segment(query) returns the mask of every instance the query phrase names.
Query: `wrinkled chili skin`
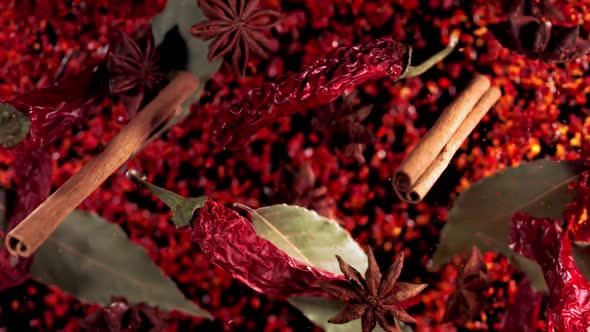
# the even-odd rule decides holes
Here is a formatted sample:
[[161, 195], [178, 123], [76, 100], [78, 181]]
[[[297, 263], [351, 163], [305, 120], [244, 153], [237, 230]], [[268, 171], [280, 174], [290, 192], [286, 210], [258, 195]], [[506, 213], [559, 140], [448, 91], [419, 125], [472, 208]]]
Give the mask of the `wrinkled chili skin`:
[[315, 284], [319, 281], [330, 280], [341, 278], [328, 272], [311, 267], [296, 260], [275, 246], [270, 242], [258, 236], [248, 220], [234, 211], [208, 199], [203, 207], [197, 210], [191, 226], [183, 229], [191, 235], [191, 240], [199, 245], [201, 249], [211, 262], [223, 269], [256, 291], [270, 295], [285, 297], [292, 295], [324, 294]]
[[572, 255], [572, 245], [567, 233], [561, 230], [555, 220], [543, 218], [534, 218], [518, 212], [513, 217], [510, 230], [510, 244], [516, 252], [526, 257], [537, 261], [542, 268], [549, 291], [547, 319], [547, 331], [552, 332], [587, 332], [590, 328], [590, 284], [577, 268]]
[[22, 94], [7, 102], [27, 115], [31, 122], [30, 134], [25, 141], [18, 145], [21, 148], [32, 149], [41, 148], [50, 144], [62, 136], [74, 125], [82, 121], [88, 115], [84, 112], [92, 104], [104, 98], [108, 92], [106, 64], [104, 59], [94, 64], [89, 66], [80, 73], [48, 87]]
[[320, 59], [300, 72], [285, 77], [274, 83], [265, 83], [250, 90], [240, 103], [233, 105], [228, 109], [220, 110], [215, 116], [213, 126], [213, 134], [218, 144], [228, 149], [238, 149], [244, 146], [256, 132], [272, 123], [279, 117], [286, 116], [299, 112], [333, 101], [348, 89], [367, 81], [385, 77], [396, 79], [402, 75], [408, 64], [409, 48], [403, 44], [386, 37], [367, 43], [338, 49], [334, 54], [326, 58]]
[[[52, 166], [51, 157], [48, 152], [40, 149], [34, 150], [26, 150], [18, 153], [14, 162], [15, 175], [14, 179], [17, 197], [15, 206], [10, 209], [12, 212], [9, 218], [8, 230], [17, 226], [30, 213], [48, 197], [51, 189], [51, 184]], [[28, 277], [28, 272], [32, 259], [18, 258], [11, 255], [3, 244], [0, 248], [0, 291], [16, 286], [24, 282]]]

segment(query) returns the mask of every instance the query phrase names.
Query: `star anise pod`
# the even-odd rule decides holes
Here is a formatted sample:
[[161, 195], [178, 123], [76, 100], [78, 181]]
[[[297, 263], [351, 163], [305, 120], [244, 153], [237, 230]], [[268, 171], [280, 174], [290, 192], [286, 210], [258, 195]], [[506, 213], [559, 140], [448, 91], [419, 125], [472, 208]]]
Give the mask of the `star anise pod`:
[[333, 199], [328, 196], [328, 191], [326, 186], [316, 186], [316, 177], [310, 162], [306, 162], [301, 165], [300, 169], [296, 172], [289, 164], [283, 164], [279, 172], [278, 180], [275, 185], [275, 200], [285, 203], [296, 205], [308, 208], [329, 219], [336, 219], [333, 210], [335, 203]]
[[199, 23], [191, 27], [191, 33], [198, 38], [205, 40], [216, 38], [209, 46], [208, 60], [213, 61], [231, 54], [232, 67], [235, 72], [244, 76], [250, 53], [252, 52], [263, 58], [269, 58], [269, 52], [278, 50], [278, 45], [266, 37], [264, 33], [279, 22], [281, 14], [273, 10], [257, 10], [259, 0], [198, 0], [198, 5], [210, 20]]
[[463, 324], [473, 319], [481, 310], [484, 300], [484, 293], [490, 286], [490, 281], [488, 276], [485, 271], [486, 270], [482, 255], [477, 247], [473, 247], [471, 256], [466, 263], [458, 282], [455, 291], [451, 294], [447, 300], [444, 317], [442, 321], [443, 323], [455, 321], [459, 321]]
[[562, 12], [555, 6], [551, 0], [507, 0], [507, 15], [519, 15], [532, 16], [539, 19], [544, 18], [552, 19], [556, 20], [563, 21], [565, 18]]
[[521, 0], [511, 7], [507, 20], [488, 26], [490, 31], [501, 45], [517, 53], [534, 60], [538, 59], [550, 63], [568, 62], [590, 53], [590, 41], [584, 40], [580, 37], [580, 26], [571, 27], [558, 24], [553, 24], [545, 19], [544, 15], [549, 15], [553, 17], [559, 17], [560, 12], [548, 1], [537, 2], [533, 0]]
[[323, 109], [319, 110], [317, 117], [313, 120], [312, 124], [315, 129], [322, 132], [326, 139], [325, 143], [331, 149], [337, 151], [342, 151], [346, 156], [354, 158], [358, 163], [364, 163], [365, 159], [363, 153], [365, 149], [365, 145], [375, 140], [374, 133], [361, 123], [369, 116], [372, 109], [372, 105], [366, 105], [361, 107], [357, 107], [358, 103], [357, 92], [346, 95], [339, 101], [335, 101], [326, 105]]
[[158, 58], [158, 54], [154, 44], [151, 31], [148, 29], [143, 32], [144, 36], [145, 48], [143, 51], [136, 41], [125, 33], [120, 32], [120, 38], [114, 48], [110, 51], [107, 66], [109, 74], [109, 90], [112, 95], [121, 95], [121, 97], [131, 117], [136, 113], [140, 106], [145, 94], [155, 90], [160, 82], [165, 78], [165, 75], [159, 71]]
[[341, 312], [327, 321], [334, 324], [343, 324], [362, 317], [362, 332], [370, 332], [375, 328], [377, 323], [387, 332], [400, 331], [398, 320], [405, 323], [415, 323], [415, 319], [410, 316], [401, 306], [403, 302], [419, 294], [428, 285], [397, 282], [403, 266], [404, 257], [401, 253], [383, 277], [370, 247], [367, 252], [368, 258], [368, 266], [364, 279], [359, 272], [343, 260], [340, 256], [336, 256], [342, 272], [347, 280], [340, 280], [323, 282], [319, 284], [326, 293], [348, 304]]
[[162, 312], [145, 304], [129, 305], [125, 298], [114, 297], [110, 305], [91, 314], [79, 322], [84, 331], [91, 332], [136, 332], [145, 331], [152, 332], [161, 331], [165, 325], [166, 315]]

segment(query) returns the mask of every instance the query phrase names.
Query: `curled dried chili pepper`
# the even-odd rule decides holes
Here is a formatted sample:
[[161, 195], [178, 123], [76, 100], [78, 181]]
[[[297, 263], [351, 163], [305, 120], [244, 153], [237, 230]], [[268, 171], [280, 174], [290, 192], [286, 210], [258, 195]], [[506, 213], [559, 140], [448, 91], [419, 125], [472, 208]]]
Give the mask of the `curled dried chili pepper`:
[[207, 197], [191, 198], [187, 199], [150, 183], [141, 178], [135, 171], [128, 171], [128, 177], [139, 184], [144, 186], [168, 205], [174, 212], [173, 220], [177, 227], [188, 233], [193, 241], [198, 245], [209, 260], [256, 291], [271, 295], [287, 296], [296, 295], [323, 295], [323, 291], [315, 284], [319, 281], [340, 280], [342, 277], [300, 262], [278, 248], [269, 241], [257, 235], [249, 220], [240, 215], [235, 211], [225, 207]]
[[590, 284], [581, 273], [575, 264], [572, 254], [572, 245], [567, 233], [562, 231], [554, 219], [542, 218], [535, 218], [522, 213], [518, 213], [513, 216], [510, 229], [510, 245], [515, 252], [538, 262], [542, 269], [549, 291], [547, 322], [547, 331], [551, 332], [558, 331], [588, 331], [590, 327]]
[[[10, 230], [18, 225], [22, 220], [48, 197], [51, 189], [51, 181], [52, 167], [51, 156], [44, 150], [36, 149], [38, 150], [26, 150], [16, 154], [16, 158], [14, 162], [15, 175], [14, 179], [17, 199], [14, 208], [10, 209], [11, 213], [9, 217], [8, 230]], [[28, 277], [29, 268], [32, 260], [27, 258], [11, 256], [5, 246], [0, 246], [0, 291], [16, 286], [25, 281]]]
[[213, 129], [214, 136], [219, 144], [228, 149], [238, 149], [245, 145], [256, 132], [272, 123], [278, 118], [306, 110], [335, 100], [346, 90], [369, 80], [387, 77], [394, 80], [420, 75], [446, 56], [453, 50], [456, 43], [456, 36], [453, 36], [451, 44], [421, 65], [414, 67], [410, 65], [412, 48], [388, 37], [379, 39], [368, 43], [338, 49], [332, 56], [318, 60], [298, 73], [286, 76], [274, 83], [265, 83], [250, 90], [241, 102], [217, 113], [214, 118]]

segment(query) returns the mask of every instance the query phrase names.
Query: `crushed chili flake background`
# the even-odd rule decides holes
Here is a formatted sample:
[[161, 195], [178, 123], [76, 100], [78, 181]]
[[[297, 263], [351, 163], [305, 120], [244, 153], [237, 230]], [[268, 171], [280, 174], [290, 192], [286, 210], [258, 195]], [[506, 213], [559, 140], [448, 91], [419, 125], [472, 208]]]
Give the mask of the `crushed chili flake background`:
[[[520, 273], [502, 257], [489, 253], [483, 254], [491, 284], [482, 313], [466, 326], [440, 325], [447, 297], [453, 292], [459, 270], [451, 264], [434, 273], [426, 270], [449, 209], [457, 195], [474, 182], [501, 169], [538, 158], [577, 159], [590, 141], [590, 116], [586, 106], [590, 87], [590, 69], [586, 58], [558, 65], [528, 60], [501, 47], [487, 31], [486, 26], [503, 18], [503, 8], [489, 1], [431, 0], [324, 0], [260, 0], [260, 6], [282, 12], [286, 18], [271, 32], [281, 45], [269, 60], [252, 58], [246, 68], [246, 77], [239, 78], [226, 66], [207, 84], [201, 101], [192, 107], [192, 116], [149, 145], [125, 166], [150, 175], [148, 180], [185, 196], [210, 195], [223, 205], [237, 202], [256, 207], [276, 202], [275, 187], [283, 162], [296, 166], [310, 162], [318, 186], [327, 188], [326, 196], [336, 202], [332, 213], [360, 244], [373, 246], [379, 265], [387, 266], [402, 250], [406, 258], [401, 280], [430, 284], [421, 302], [407, 310], [417, 320], [416, 331], [500, 330], [503, 315], [512, 302]], [[212, 120], [215, 112], [241, 100], [250, 88], [297, 71], [338, 48], [387, 36], [415, 47], [413, 63], [419, 63], [448, 43], [452, 30], [462, 30], [458, 49], [445, 60], [420, 77], [395, 82], [388, 80], [364, 83], [358, 89], [359, 106], [374, 105], [363, 125], [374, 132], [376, 139], [363, 150], [364, 164], [333, 151], [312, 126], [313, 111], [283, 118], [257, 134], [250, 144], [238, 151], [224, 151], [214, 143]], [[164, 331], [322, 331], [286, 302], [257, 293], [209, 262], [187, 235], [169, 224], [170, 211], [127, 179], [122, 168], [84, 202], [82, 208], [91, 210], [122, 226], [134, 242], [145, 248], [153, 260], [177, 283], [186, 296], [211, 312], [218, 319], [212, 322], [171, 313]], [[131, 34], [166, 5], [164, 0], [52, 0], [20, 1], [0, 1], [0, 98], [5, 100], [52, 83], [64, 57], [71, 55], [63, 76], [75, 75], [101, 56], [113, 28]], [[390, 184], [390, 175], [450, 101], [464, 87], [475, 69], [491, 76], [504, 93], [494, 110], [486, 116], [423, 203], [413, 206], [398, 201]], [[0, 326], [12, 331], [80, 331], [80, 321], [98, 308], [81, 303], [61, 291], [30, 281], [0, 293]], [[126, 108], [108, 99], [92, 107], [92, 115], [46, 148], [53, 166], [52, 189], [58, 188], [113, 137], [126, 124]], [[590, 33], [589, 0], [558, 4], [568, 24], [580, 24], [582, 36]], [[14, 152], [1, 149], [0, 154], [0, 185], [15, 191]], [[545, 329], [544, 306], [530, 328], [540, 331]]]

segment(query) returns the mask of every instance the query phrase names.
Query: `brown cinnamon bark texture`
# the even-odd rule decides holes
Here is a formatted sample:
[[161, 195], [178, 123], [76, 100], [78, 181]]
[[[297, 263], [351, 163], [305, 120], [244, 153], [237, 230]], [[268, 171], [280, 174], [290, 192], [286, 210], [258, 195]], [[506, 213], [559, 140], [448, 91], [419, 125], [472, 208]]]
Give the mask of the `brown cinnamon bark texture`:
[[446, 168], [455, 153], [487, 112], [496, 102], [501, 95], [500, 89], [494, 87], [490, 89], [490, 81], [484, 76], [477, 74], [467, 87], [446, 109], [434, 125], [405, 159], [395, 172], [392, 180], [395, 191], [401, 199], [411, 203], [420, 202]]
[[11, 254], [28, 258], [57, 228], [73, 210], [141, 147], [149, 136], [156, 128], [173, 114], [177, 108], [197, 90], [199, 84], [197, 78], [191, 73], [182, 72], [177, 74], [170, 84], [163, 89], [154, 100], [147, 105], [140, 113], [107, 144], [103, 152], [91, 160], [79, 171], [35, 210], [20, 224], [7, 234], [5, 243]]

